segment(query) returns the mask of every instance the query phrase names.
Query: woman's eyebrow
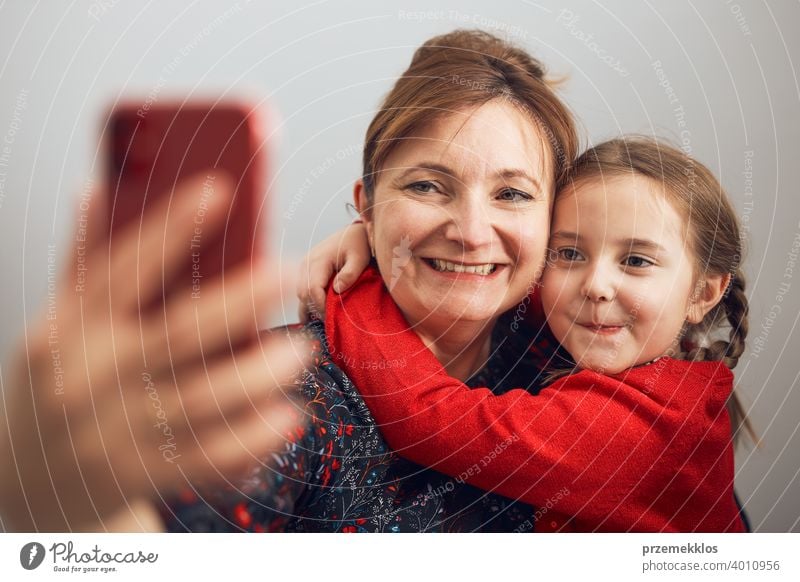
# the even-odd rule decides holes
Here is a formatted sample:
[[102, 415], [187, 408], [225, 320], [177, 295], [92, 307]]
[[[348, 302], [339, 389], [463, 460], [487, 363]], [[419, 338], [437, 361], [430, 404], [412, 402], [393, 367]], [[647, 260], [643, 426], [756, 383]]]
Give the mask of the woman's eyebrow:
[[[398, 177], [400, 179], [415, 171], [426, 170], [438, 173], [452, 177], [457, 177], [456, 172], [448, 166], [435, 162], [419, 162], [412, 166], [406, 167]], [[540, 183], [531, 175], [522, 169], [510, 168], [497, 171], [494, 175], [506, 181], [517, 178], [521, 178], [530, 182], [537, 190], [541, 191]]]
[[399, 180], [416, 171], [425, 170], [430, 171], [449, 176], [455, 177], [455, 172], [447, 166], [439, 163], [429, 162], [420, 162], [413, 165], [405, 167], [398, 177]]
[[528, 181], [539, 191], [541, 191], [541, 186], [538, 180], [536, 180], [531, 174], [521, 169], [509, 168], [498, 171], [495, 175], [505, 180], [508, 180], [516, 178], [520, 178]]

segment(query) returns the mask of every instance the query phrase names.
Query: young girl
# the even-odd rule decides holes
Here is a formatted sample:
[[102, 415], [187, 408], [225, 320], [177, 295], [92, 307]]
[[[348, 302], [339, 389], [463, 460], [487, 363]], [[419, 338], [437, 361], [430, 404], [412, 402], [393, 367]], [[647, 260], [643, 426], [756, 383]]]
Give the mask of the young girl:
[[[552, 371], [557, 379], [536, 395], [518, 389], [497, 397], [487, 389], [470, 389], [447, 373], [401, 316], [376, 271], [368, 268], [354, 287], [341, 295], [328, 294], [326, 331], [337, 352], [349, 355], [346, 370], [360, 390], [389, 444], [402, 456], [469, 483], [537, 506], [537, 531], [744, 531], [733, 493], [734, 466], [728, 405], [737, 427], [749, 426], [733, 393], [733, 368], [744, 349], [747, 326], [747, 303], [740, 266], [741, 242], [736, 216], [719, 183], [705, 167], [667, 145], [643, 138], [622, 138], [603, 143], [582, 155], [555, 199], [549, 255], [542, 279], [541, 302], [551, 331], [572, 358], [571, 369]], [[407, 367], [359, 366], [359, 362], [394, 361], [399, 351], [410, 355]], [[724, 323], [730, 326], [728, 341], [711, 337]], [[363, 332], [375, 331], [372, 343], [363, 342]], [[358, 308], [375, 303], [378, 315]]]

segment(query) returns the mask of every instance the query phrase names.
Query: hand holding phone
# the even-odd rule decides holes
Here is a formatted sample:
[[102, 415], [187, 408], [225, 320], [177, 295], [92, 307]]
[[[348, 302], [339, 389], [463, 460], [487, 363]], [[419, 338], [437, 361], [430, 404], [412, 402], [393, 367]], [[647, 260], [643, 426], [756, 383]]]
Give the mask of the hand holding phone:
[[[120, 189], [94, 192], [84, 228], [88, 234], [80, 286], [73, 270], [63, 273], [56, 290], [55, 315], [48, 309], [26, 332], [7, 373], [5, 423], [0, 432], [0, 510], [7, 531], [102, 530], [113, 515], [126, 530], [147, 528], [133, 509], [160, 499], [182, 485], [230, 478], [283, 443], [284, 435], [298, 421], [293, 407], [286, 401], [284, 388], [305, 364], [309, 347], [295, 339], [280, 336], [254, 343], [247, 341], [257, 328], [256, 315], [277, 305], [282, 289], [274, 270], [262, 261], [227, 262], [222, 251], [216, 276], [206, 270], [199, 298], [191, 299], [191, 282], [183, 281], [198, 209], [207, 175], [213, 175], [215, 191], [204, 210], [204, 232], [224, 232], [233, 211], [239, 180], [203, 171], [189, 179], [180, 172], [164, 191], [152, 191], [145, 211], [115, 225], [109, 245], [109, 194]], [[83, 252], [77, 242], [73, 253]]]

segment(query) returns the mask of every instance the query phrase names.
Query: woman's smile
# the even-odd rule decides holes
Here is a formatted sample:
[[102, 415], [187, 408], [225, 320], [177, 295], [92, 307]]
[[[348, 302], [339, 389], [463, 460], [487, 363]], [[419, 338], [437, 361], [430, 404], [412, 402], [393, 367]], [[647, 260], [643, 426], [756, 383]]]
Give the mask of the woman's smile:
[[488, 278], [498, 272], [498, 268], [503, 266], [496, 263], [465, 263], [438, 258], [423, 258], [423, 261], [430, 266], [437, 272], [446, 275], [454, 274], [453, 275], [462, 276], [456, 278], [473, 278], [469, 276], [476, 276], [482, 279]]

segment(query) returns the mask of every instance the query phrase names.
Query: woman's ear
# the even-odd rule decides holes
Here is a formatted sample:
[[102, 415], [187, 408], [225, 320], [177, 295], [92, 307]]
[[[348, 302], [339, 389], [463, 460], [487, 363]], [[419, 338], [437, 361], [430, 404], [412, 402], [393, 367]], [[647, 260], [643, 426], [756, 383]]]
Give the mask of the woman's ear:
[[363, 180], [359, 179], [355, 182], [353, 192], [354, 204], [363, 221], [366, 217], [368, 202]]
[[722, 299], [727, 289], [731, 279], [730, 273], [723, 275], [708, 275], [700, 279], [695, 287], [695, 291], [690, 301], [687, 311], [687, 321], [693, 324], [699, 324], [710, 310], [714, 308]]
[[354, 200], [354, 204], [366, 229], [370, 247], [374, 257], [374, 239], [372, 215], [372, 211], [362, 179], [358, 179], [355, 183], [353, 192]]

